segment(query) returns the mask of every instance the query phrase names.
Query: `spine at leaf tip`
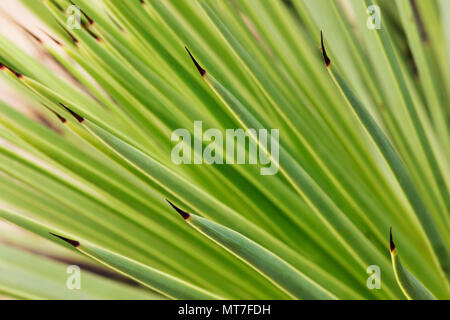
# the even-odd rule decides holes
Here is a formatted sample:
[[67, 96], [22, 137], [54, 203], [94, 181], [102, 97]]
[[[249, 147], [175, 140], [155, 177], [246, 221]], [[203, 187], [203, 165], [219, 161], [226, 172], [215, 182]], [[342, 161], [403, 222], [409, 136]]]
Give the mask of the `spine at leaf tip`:
[[392, 226], [390, 229], [390, 251], [393, 252], [396, 248], [396, 247], [393, 241], [392, 232]]
[[61, 46], [62, 48], [63, 45], [60, 41], [55, 38], [50, 34], [44, 30], [40, 28], [38, 29], [42, 32], [54, 42], [59, 46]]
[[[89, 25], [93, 25], [94, 23], [94, 22], [84, 11], [80, 9], [80, 11], [83, 15], [88, 21]], [[72, 1], [70, 1], [71, 4], [76, 6], [76, 4]]]
[[0, 62], [0, 70], [6, 70], [6, 69], [13, 73], [14, 75], [20, 79], [24, 78], [22, 77], [24, 76], [13, 69], [4, 64]]
[[62, 123], [66, 123], [68, 121], [58, 113], [52, 109], [47, 106], [45, 106], [48, 110], [54, 114]]
[[167, 202], [171, 205], [173, 209], [179, 213], [183, 218], [184, 220], [188, 220], [190, 218], [190, 214], [187, 212], [174, 205], [172, 202], [166, 199]]
[[70, 37], [76, 47], [78, 44], [78, 39], [60, 23], [58, 21], [58, 23], [67, 35]]
[[78, 122], [82, 123], [85, 119], [70, 109], [66, 106], [64, 104], [60, 103], [60, 105], [66, 109]]
[[321, 30], [321, 50], [323, 55], [324, 61], [327, 67], [329, 67], [331, 63], [331, 61], [328, 56], [326, 52], [326, 50], [324, 44], [323, 37], [323, 33]]
[[206, 72], [199, 64], [193, 56], [187, 47], [185, 47], [186, 51], [187, 51], [191, 58], [198, 70], [202, 77], [206, 74]]
[[95, 23], [94, 20], [93, 20], [82, 10], [80, 10], [81, 12], [85, 17], [88, 21], [89, 25], [91, 25], [91, 26]]
[[61, 236], [53, 233], [49, 233], [52, 235], [70, 244], [71, 245], [76, 248], [80, 246], [80, 243], [78, 241], [66, 238], [62, 236]]
[[38, 42], [42, 44], [43, 42], [41, 38], [40, 38], [28, 29], [21, 25], [20, 25], [23, 30], [34, 39]]

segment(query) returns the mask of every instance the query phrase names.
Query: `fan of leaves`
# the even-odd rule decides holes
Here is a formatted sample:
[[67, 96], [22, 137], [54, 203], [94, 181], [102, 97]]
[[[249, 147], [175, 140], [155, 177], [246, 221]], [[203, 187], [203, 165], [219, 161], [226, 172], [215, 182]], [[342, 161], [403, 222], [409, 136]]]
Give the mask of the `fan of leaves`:
[[[0, 292], [10, 297], [37, 299], [53, 298], [156, 299], [441, 299], [450, 298], [450, 216], [450, 109], [450, 2], [446, 0], [387, 1], [271, 0], [127, 0], [21, 0], [49, 29], [48, 37], [36, 37], [34, 30], [27, 30], [32, 40], [62, 67], [71, 80], [56, 75], [5, 38], [0, 36], [1, 77], [31, 106], [28, 116], [0, 101], [0, 218], [40, 236], [40, 240], [16, 233], [1, 233]], [[176, 165], [171, 161], [172, 131], [183, 127], [194, 133], [193, 122], [202, 120], [203, 129], [280, 129], [279, 161], [262, 147], [263, 156], [275, 161], [280, 170], [275, 176], [260, 176], [260, 165]], [[66, 290], [66, 263], [82, 266], [82, 290]], [[381, 273], [381, 288], [370, 289], [368, 266], [378, 266]], [[70, 29], [68, 21], [74, 22], [74, 5], [81, 9], [81, 28]], [[126, 277], [146, 288], [132, 287]], [[391, 236], [389, 255], [389, 227], [397, 240]], [[202, 157], [190, 145], [193, 156]], [[247, 139], [260, 143], [251, 133]], [[375, 20], [381, 28], [370, 28]], [[48, 240], [66, 248], [50, 245]]]

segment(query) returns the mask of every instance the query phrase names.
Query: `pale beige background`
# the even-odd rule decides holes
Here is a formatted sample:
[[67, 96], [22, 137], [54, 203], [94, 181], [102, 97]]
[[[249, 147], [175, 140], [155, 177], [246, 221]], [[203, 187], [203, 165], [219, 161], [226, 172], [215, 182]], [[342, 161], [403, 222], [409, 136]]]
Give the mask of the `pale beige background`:
[[[0, 0], [0, 33], [12, 41], [26, 52], [36, 58], [51, 70], [63, 76], [64, 78], [69, 80], [69, 77], [61, 69], [39, 43], [38, 43], [18, 25], [21, 25], [46, 42], [47, 44], [54, 45], [53, 41], [49, 39], [45, 32], [49, 32], [45, 25], [41, 22], [30, 12], [23, 6], [20, 0]], [[19, 97], [12, 92], [0, 81], [0, 97], [5, 101], [16, 107], [20, 108], [23, 104]]]
[[[0, 0], [0, 34], [8, 38], [27, 53], [36, 58], [50, 70], [57, 74], [66, 80], [71, 82], [75, 85], [80, 85], [73, 82], [73, 80], [55, 61], [44, 49], [41, 44], [34, 40], [20, 25], [24, 27], [40, 38], [47, 44], [52, 46], [62, 54], [65, 53], [45, 34], [50, 31], [36, 17], [23, 6], [20, 0]], [[0, 99], [13, 107], [18, 109], [32, 117], [35, 115], [27, 107], [27, 102], [0, 80]], [[11, 230], [16, 228], [0, 220], [0, 243], [1, 241], [1, 230]], [[29, 233], [19, 229], [17, 235], [21, 235], [34, 236]]]
[[[13, 41], [27, 52], [38, 57], [41, 53], [39, 49], [16, 23], [20, 23], [31, 30], [39, 29], [36, 27], [41, 25], [32, 14], [25, 9], [19, 0], [0, 0], [0, 33]], [[0, 81], [0, 97], [5, 101], [12, 105], [19, 107], [23, 104], [19, 97], [10, 90]]]
[[[23, 31], [23, 29], [18, 26], [19, 23], [37, 35], [44, 38], [45, 36], [41, 30], [46, 28], [29, 12], [28, 12], [19, 0], [0, 0], [0, 33], [5, 36], [28, 53], [38, 59], [51, 68], [55, 68], [54, 64], [44, 52], [42, 48]], [[26, 107], [26, 103], [0, 80], [0, 98], [10, 105], [20, 109]], [[0, 222], [0, 230], [11, 229], [14, 227], [1, 221]]]

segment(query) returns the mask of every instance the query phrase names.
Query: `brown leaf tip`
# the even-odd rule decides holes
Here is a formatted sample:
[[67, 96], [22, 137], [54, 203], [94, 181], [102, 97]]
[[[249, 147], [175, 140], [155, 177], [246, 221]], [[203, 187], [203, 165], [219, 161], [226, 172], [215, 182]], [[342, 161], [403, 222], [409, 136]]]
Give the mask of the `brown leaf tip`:
[[327, 66], [328, 68], [331, 63], [331, 61], [328, 56], [324, 45], [323, 37], [323, 33], [321, 30], [321, 48], [325, 64], [326, 64], [326, 68]]
[[392, 226], [390, 229], [390, 251], [393, 252], [396, 248], [396, 247], [393, 241], [392, 232]]
[[60, 23], [58, 21], [58, 23], [63, 30], [71, 39], [75, 46], [79, 45], [78, 44], [78, 41], [76, 37], [69, 31]]
[[49, 38], [59, 46], [63, 46], [63, 44], [50, 34], [44, 30], [40, 28], [39, 28], [41, 32], [42, 32]]
[[66, 119], [57, 113], [55, 112], [53, 112], [56, 116], [62, 123], [66, 123], [67, 121]]
[[171, 205], [173, 209], [179, 213], [183, 218], [184, 220], [188, 220], [190, 218], [190, 214], [187, 212], [174, 205], [172, 202], [166, 199], [167, 202]]
[[0, 70], [8, 70], [14, 74], [14, 75], [20, 79], [24, 78], [23, 77], [23, 75], [19, 73], [10, 67], [9, 67], [6, 65], [2, 63], [0, 63]]
[[198, 70], [202, 77], [206, 74], [206, 72], [199, 64], [193, 56], [187, 47], [185, 47], [186, 51], [187, 51], [191, 58]]
[[58, 103], [67, 110], [78, 122], [82, 123], [85, 119], [73, 111], [63, 104], [62, 103]]
[[67, 120], [55, 111], [50, 108], [47, 107], [47, 109], [53, 113], [62, 123], [66, 123], [67, 121]]
[[69, 239], [53, 233], [49, 233], [52, 235], [68, 243], [74, 247], [76, 248], [80, 246], [80, 243], [77, 241]]
[[92, 25], [94, 24], [94, 21], [80, 8], [71, 0], [70, 1], [70, 3], [78, 8], [83, 15], [88, 21], [89, 24]]
[[40, 38], [35, 34], [28, 29], [21, 25], [20, 25], [23, 30], [30, 36], [38, 42], [42, 44], [43, 42], [41, 38]]
[[80, 10], [81, 12], [85, 17], [88, 21], [89, 25], [93, 26], [92, 25], [94, 24], [94, 20], [93, 20], [82, 10]]

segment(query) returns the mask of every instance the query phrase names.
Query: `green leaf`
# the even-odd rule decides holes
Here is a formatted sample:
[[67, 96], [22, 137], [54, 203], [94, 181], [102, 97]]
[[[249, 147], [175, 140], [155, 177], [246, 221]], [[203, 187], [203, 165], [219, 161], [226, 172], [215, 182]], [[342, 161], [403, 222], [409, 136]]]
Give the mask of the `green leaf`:
[[[49, 29], [25, 31], [35, 49], [26, 54], [10, 37], [0, 35], [0, 77], [19, 98], [0, 103], [0, 217], [66, 247], [67, 257], [99, 265], [71, 245], [47, 233], [66, 235], [93, 249], [96, 256], [165, 287], [164, 275], [186, 286], [183, 290], [171, 281], [173, 290], [205, 292], [216, 298], [239, 299], [333, 298], [346, 299], [400, 299], [404, 297], [385, 247], [385, 230], [392, 225], [396, 230], [404, 266], [438, 299], [449, 299], [450, 197], [449, 133], [450, 35], [447, 0], [363, 0], [341, 1], [318, 0], [262, 1], [258, 0], [96, 1], [80, 0], [22, 1]], [[234, 139], [235, 151], [219, 145], [215, 153], [227, 159], [241, 151], [258, 164], [175, 164], [171, 158], [174, 129], [186, 129], [191, 136], [184, 150], [199, 161], [212, 139], [201, 137], [192, 122], [202, 120], [202, 134], [211, 129], [224, 134], [229, 129], [247, 131], [244, 141]], [[16, 289], [11, 278], [31, 276], [26, 257], [6, 268], [7, 295], [26, 299], [65, 294], [49, 282], [59, 280], [57, 274], [49, 276], [45, 287], [38, 288], [19, 282]], [[168, 211], [163, 199], [168, 198], [186, 206], [204, 230], [199, 232]], [[368, 267], [375, 264], [384, 272], [381, 290], [367, 290]], [[81, 29], [68, 29], [69, 5], [81, 7]], [[316, 43], [319, 29], [326, 33], [329, 68], [323, 68], [324, 59]], [[58, 252], [49, 247], [12, 242], [50, 257]], [[380, 29], [373, 29], [367, 24], [376, 19], [373, 4], [381, 9]], [[268, 135], [267, 145], [250, 129], [280, 132]], [[263, 160], [270, 160], [271, 167], [279, 169], [274, 176], [261, 176], [269, 167]], [[191, 48], [197, 71], [182, 48]], [[0, 233], [0, 241], [7, 244], [15, 235]], [[98, 292], [97, 296], [120, 296], [120, 292]], [[250, 151], [251, 144], [260, 149], [256, 158]]]
[[[0, 261], [0, 292], [4, 293], [19, 299], [59, 299], [80, 300], [95, 299], [93, 300], [106, 299], [132, 300], [136, 299], [141, 300], [147, 299], [151, 300], [158, 299], [164, 299], [164, 297], [142, 288], [138, 288], [110, 279], [106, 276], [101, 276], [93, 273], [85, 269], [85, 265], [76, 260], [70, 260], [66, 255], [65, 259], [66, 263], [51, 259], [47, 256], [35, 254], [14, 246], [14, 243], [8, 242], [8, 245], [0, 243], [0, 255], [2, 258]], [[67, 272], [69, 266], [77, 265], [80, 269], [79, 278], [80, 288], [72, 290], [67, 287], [67, 282], [71, 274]]]
[[84, 242], [82, 243], [54, 234], [54, 236], [68, 243], [87, 256], [124, 275], [172, 299], [181, 299], [190, 300], [197, 299], [201, 300], [212, 299], [220, 299], [220, 297], [195, 286], [138, 262], [91, 244]]
[[403, 264], [400, 259], [397, 249], [393, 241], [392, 234], [392, 229], [390, 235], [390, 248], [392, 264], [397, 282], [405, 296], [410, 300], [436, 300], [436, 299], [423, 284], [414, 277]]
[[353, 92], [339, 72], [332, 68], [332, 63], [326, 52], [322, 36], [322, 47], [323, 55], [327, 69], [331, 77], [339, 89], [356, 116], [364, 127], [368, 135], [372, 138], [374, 143], [389, 165], [398, 182], [402, 188], [422, 225], [423, 228], [426, 233], [443, 272], [449, 280], [450, 278], [450, 252], [446, 243], [438, 229], [436, 224], [422, 199], [400, 157], [383, 131], [357, 97]]
[[276, 255], [255, 242], [242, 235], [235, 231], [206, 219], [186, 212], [175, 206], [169, 200], [169, 204], [194, 228], [212, 240], [216, 242], [240, 258], [260, 272], [277, 285], [290, 294], [293, 298], [310, 300], [317, 299], [325, 300], [336, 299], [335, 296], [306, 276], [300, 272]]

